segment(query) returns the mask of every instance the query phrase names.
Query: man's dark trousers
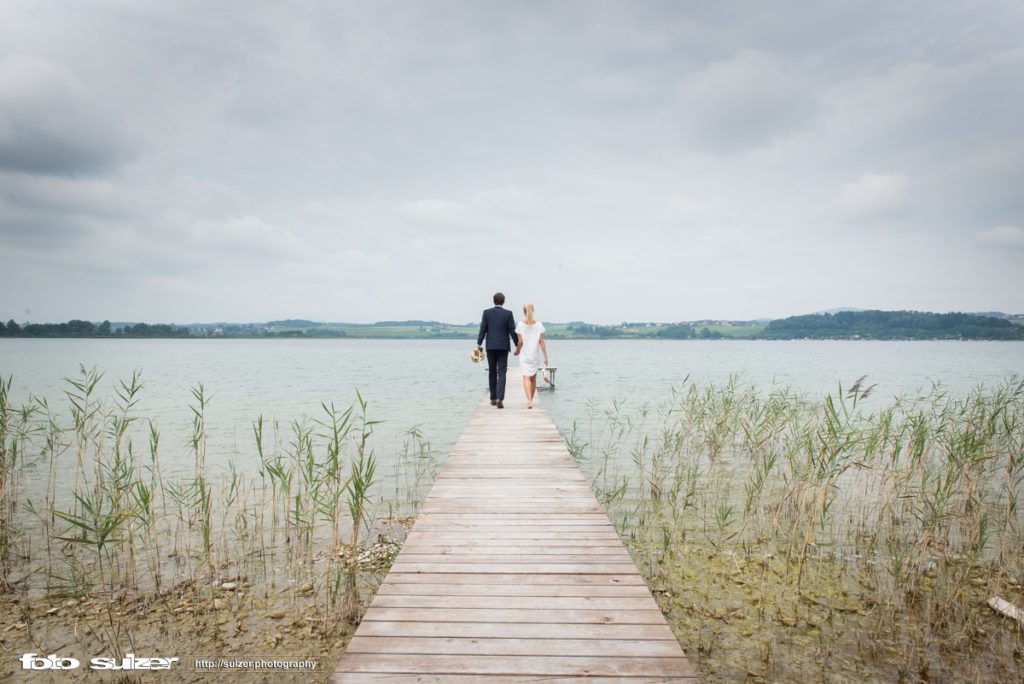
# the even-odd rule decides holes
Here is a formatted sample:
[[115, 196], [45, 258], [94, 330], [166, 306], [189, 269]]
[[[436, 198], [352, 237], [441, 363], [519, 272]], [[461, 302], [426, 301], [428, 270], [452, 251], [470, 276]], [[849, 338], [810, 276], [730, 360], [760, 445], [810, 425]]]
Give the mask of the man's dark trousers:
[[489, 349], [486, 351], [488, 362], [488, 380], [491, 400], [504, 400], [509, 350], [495, 350]]

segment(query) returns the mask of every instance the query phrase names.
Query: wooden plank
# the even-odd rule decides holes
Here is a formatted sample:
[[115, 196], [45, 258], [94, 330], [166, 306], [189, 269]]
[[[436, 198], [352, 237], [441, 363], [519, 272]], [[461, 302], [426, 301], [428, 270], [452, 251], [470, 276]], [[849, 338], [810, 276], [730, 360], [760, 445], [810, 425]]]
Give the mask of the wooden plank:
[[548, 511], [536, 513], [521, 513], [511, 512], [484, 514], [466, 520], [464, 515], [457, 513], [443, 511], [421, 512], [418, 517], [425, 522], [440, 522], [457, 523], [473, 525], [499, 525], [503, 522], [516, 522], [521, 523], [527, 521], [540, 525], [551, 524], [557, 525], [582, 524], [599, 524], [603, 526], [610, 526], [610, 522], [605, 514], [601, 512], [587, 513], [576, 513], [570, 516], [554, 511]]
[[571, 573], [567, 574], [552, 573], [544, 574], [501, 573], [485, 574], [472, 574], [445, 572], [431, 573], [406, 573], [392, 569], [384, 582], [424, 584], [436, 583], [441, 584], [505, 584], [544, 585], [623, 586], [630, 585], [647, 586], [638, 573], [614, 574]]
[[696, 676], [637, 569], [549, 417], [539, 405], [530, 412], [513, 391], [502, 412], [481, 401], [442, 467], [401, 550], [334, 673], [332, 682], [389, 681], [577, 681], [696, 681]]
[[555, 497], [547, 499], [534, 497], [506, 498], [479, 498], [441, 496], [435, 497], [421, 509], [424, 515], [437, 513], [452, 514], [470, 511], [494, 516], [504, 513], [520, 516], [530, 514], [549, 515], [552, 509], [558, 510], [559, 518], [567, 514], [601, 513], [600, 505], [592, 498], [588, 500], [581, 497]]
[[619, 542], [619, 538], [614, 529], [609, 526], [599, 530], [542, 531], [530, 530], [508, 530], [498, 538], [492, 530], [415, 530], [407, 539], [406, 543], [421, 541], [429, 542], [433, 540], [450, 541], [454, 544], [465, 542], [481, 544], [487, 543], [526, 542], [532, 540], [539, 544], [548, 544], [557, 545], [563, 542], [567, 544], [592, 542], [597, 543]]
[[463, 546], [472, 549], [480, 548], [527, 547], [539, 549], [545, 547], [558, 549], [581, 548], [622, 548], [618, 536], [601, 534], [575, 535], [571, 537], [555, 536], [528, 536], [495, 538], [491, 535], [471, 535], [464, 533], [457, 535], [449, 535], [441, 533], [421, 533], [411, 539], [407, 539], [401, 549], [414, 549], [420, 546], [444, 546], [452, 548]]
[[[442, 684], [477, 683], [481, 681], [481, 676], [477, 674], [468, 675], [448, 674], [431, 674], [425, 673], [407, 674], [360, 672], [336, 672], [329, 681], [333, 684], [368, 684], [385, 681], [391, 684]], [[533, 675], [502, 675], [499, 682], [534, 682], [543, 681], [544, 684], [656, 684], [676, 683], [683, 684], [691, 684], [699, 680], [695, 676], [689, 677], [596, 677], [586, 676], [576, 677], [544, 676], [542, 680]]]
[[667, 625], [587, 623], [557, 624], [531, 623], [510, 623], [504, 624], [493, 622], [476, 623], [472, 622], [363, 622], [355, 635], [372, 636], [452, 638], [543, 638], [607, 640], [612, 639], [637, 640], [667, 640], [676, 644], [675, 638]]
[[[596, 556], [613, 555], [620, 559], [625, 553], [621, 546], [610, 540], [603, 546], [594, 546], [592, 542], [582, 541], [586, 546], [577, 545], [581, 540], [573, 540], [576, 544], [566, 544], [556, 540], [519, 540], [518, 544], [505, 540], [490, 540], [494, 544], [473, 543], [451, 544], [440, 540], [426, 541], [419, 539], [412, 543], [406, 543], [401, 550], [407, 555], [465, 555], [469, 556], [492, 555], [492, 556], [529, 554], [535, 556], [543, 556], [546, 561], [548, 556], [570, 554], [575, 555]], [[555, 544], [542, 544], [537, 541], [559, 542]]]
[[454, 528], [499, 528], [503, 526], [520, 526], [529, 525], [539, 529], [550, 528], [568, 528], [584, 526], [594, 526], [606, 529], [615, 529], [597, 505], [592, 508], [586, 508], [574, 503], [555, 514], [551, 514], [551, 506], [539, 506], [524, 502], [493, 502], [489, 508], [485, 503], [465, 505], [454, 502], [446, 502], [443, 509], [434, 504], [420, 514], [424, 517], [415, 523], [413, 528], [442, 526]]
[[1017, 621], [1019, 623], [1024, 624], [1024, 612], [1011, 603], [1000, 597], [991, 597], [987, 603], [991, 608], [1005, 616]]
[[570, 639], [478, 638], [454, 637], [387, 637], [355, 636], [346, 648], [347, 653], [396, 653], [419, 654], [550, 656], [570, 654], [576, 656], [679, 657], [679, 649], [674, 640]]
[[411, 543], [423, 539], [433, 539], [440, 535], [444, 535], [454, 543], [458, 543], [458, 540], [503, 539], [516, 539], [520, 540], [537, 539], [557, 540], [562, 539], [587, 539], [614, 540], [619, 538], [611, 526], [546, 527], [538, 532], [539, 528], [524, 524], [496, 526], [490, 528], [468, 527], [425, 526], [422, 530], [414, 529], [408, 538]]
[[463, 562], [453, 558], [445, 562], [431, 563], [421, 563], [403, 560], [400, 555], [392, 566], [393, 571], [408, 573], [437, 573], [441, 572], [474, 574], [507, 573], [541, 574], [588, 573], [595, 574], [624, 574], [636, 568], [631, 562], [611, 563], [598, 564], [594, 563], [548, 563], [524, 561], [520, 563], [498, 564]]
[[466, 552], [442, 553], [437, 549], [429, 550], [413, 551], [403, 556], [404, 562], [425, 563], [444, 563], [453, 558], [457, 560], [472, 563], [517, 565], [537, 563], [541, 564], [562, 563], [580, 564], [589, 563], [604, 565], [615, 563], [632, 563], [631, 558], [622, 550], [610, 553], [606, 550], [600, 554], [540, 554], [524, 553], [500, 554], [481, 552]]
[[650, 606], [649, 596], [630, 598], [619, 596], [601, 598], [589, 596], [556, 597], [548, 596], [456, 596], [434, 595], [430, 596], [408, 595], [397, 596], [377, 593], [371, 606], [371, 610], [377, 608], [428, 608], [477, 609], [531, 609], [618, 610], [648, 610]]
[[602, 520], [588, 513], [578, 513], [572, 516], [566, 515], [556, 517], [540, 514], [525, 513], [517, 517], [513, 515], [489, 515], [485, 512], [478, 512], [473, 515], [429, 513], [424, 512], [424, 519], [414, 525], [414, 530], [419, 527], [428, 528], [459, 529], [499, 529], [504, 526], [515, 527], [528, 527], [540, 530], [563, 530], [571, 531], [575, 528], [591, 527], [606, 530], [615, 530], [607, 519]]
[[433, 583], [429, 585], [413, 583], [403, 583], [385, 582], [377, 589], [377, 596], [405, 596], [458, 597], [481, 596], [491, 597], [504, 596], [555, 597], [578, 596], [594, 598], [610, 597], [645, 598], [649, 597], [649, 591], [645, 585], [565, 585], [513, 584], [489, 584], [481, 585]]
[[412, 674], [416, 673], [481, 674], [495, 676], [515, 675], [608, 676], [679, 676], [685, 673], [693, 674], [685, 657], [618, 657], [526, 656], [483, 656], [415, 654], [411, 657], [405, 654], [375, 654], [353, 653], [345, 656], [339, 666], [339, 671]]
[[412, 541], [420, 535], [427, 537], [445, 533], [451, 539], [469, 539], [487, 536], [493, 539], [508, 538], [545, 538], [556, 539], [563, 538], [572, 539], [601, 538], [606, 539], [619, 538], [612, 525], [588, 525], [568, 526], [548, 525], [542, 526], [525, 523], [515, 524], [510, 523], [490, 526], [452, 525], [440, 525], [424, 523], [422, 527], [416, 525], [408, 537]]
[[589, 486], [583, 481], [578, 482], [550, 481], [550, 472], [548, 482], [540, 482], [533, 484], [525, 484], [517, 480], [509, 482], [481, 482], [479, 477], [467, 478], [446, 478], [437, 482], [431, 491], [433, 493], [439, 493], [447, 490], [473, 492], [482, 491], [497, 492], [501, 491], [512, 492], [538, 493], [559, 492], [572, 492], [593, 498], [593, 493]]
[[431, 504], [439, 501], [456, 503], [485, 502], [499, 502], [514, 504], [526, 502], [547, 504], [546, 511], [554, 510], [561, 512], [563, 503], [570, 502], [593, 504], [595, 499], [590, 491], [573, 491], [566, 488], [554, 489], [543, 491], [512, 491], [501, 489], [474, 488], [446, 488], [431, 493]]
[[582, 485], [575, 487], [546, 487], [542, 486], [514, 488], [510, 486], [501, 486], [481, 487], [474, 485], [446, 485], [431, 491], [431, 498], [443, 498], [447, 500], [458, 499], [467, 499], [472, 500], [501, 498], [518, 501], [526, 500], [541, 501], [558, 504], [562, 499], [575, 499], [589, 502], [593, 500], [593, 493]]
[[422, 539], [427, 540], [440, 538], [454, 540], [480, 540], [489, 539], [495, 541], [506, 539], [516, 539], [523, 540], [532, 539], [557, 541], [561, 539], [572, 540], [619, 540], [618, 534], [611, 525], [565, 526], [561, 527], [551, 526], [539, 527], [526, 524], [512, 525], [497, 525], [490, 527], [450, 526], [423, 524], [422, 529], [415, 527], [406, 539], [412, 542]]
[[546, 623], [567, 624], [664, 624], [664, 618], [652, 600], [650, 609], [613, 609], [522, 609], [512, 608], [490, 609], [450, 608], [443, 609], [397, 608], [371, 607], [363, 617], [363, 622], [394, 622], [409, 621], [468, 622], [481, 623], [485, 622], [542, 624]]
[[420, 533], [449, 533], [452, 538], [477, 535], [488, 535], [495, 538], [516, 534], [521, 535], [548, 535], [554, 539], [562, 536], [582, 538], [584, 534], [608, 536], [618, 536], [611, 524], [601, 525], [596, 524], [580, 525], [534, 525], [524, 522], [517, 523], [496, 524], [492, 526], [480, 525], [450, 525], [426, 523], [414, 527], [410, 536]]
[[[521, 503], [507, 502], [479, 502], [475, 504], [466, 504], [448, 503], [444, 505], [444, 510], [473, 517], [484, 514], [503, 513], [517, 513], [524, 514], [535, 513], [539, 514], [550, 510], [550, 506], [538, 505], [532, 505], [528, 502]], [[565, 515], [592, 513], [601, 509], [596, 504], [590, 505], [574, 505], [570, 503], [562, 509]], [[433, 513], [437, 511], [440, 504], [434, 503], [423, 514]], [[556, 524], [564, 524], [559, 521], [552, 521]]]

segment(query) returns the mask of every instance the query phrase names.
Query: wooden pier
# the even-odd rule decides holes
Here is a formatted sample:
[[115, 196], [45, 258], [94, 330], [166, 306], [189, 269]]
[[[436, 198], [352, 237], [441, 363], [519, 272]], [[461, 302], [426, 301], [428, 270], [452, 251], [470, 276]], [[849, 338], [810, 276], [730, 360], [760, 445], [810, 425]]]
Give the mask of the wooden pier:
[[485, 400], [476, 409], [444, 465], [401, 550], [333, 674], [332, 682], [558, 681], [693, 682], [699, 681], [645, 584], [551, 420], [538, 402], [528, 411], [517, 373], [510, 371], [505, 409], [498, 410]]

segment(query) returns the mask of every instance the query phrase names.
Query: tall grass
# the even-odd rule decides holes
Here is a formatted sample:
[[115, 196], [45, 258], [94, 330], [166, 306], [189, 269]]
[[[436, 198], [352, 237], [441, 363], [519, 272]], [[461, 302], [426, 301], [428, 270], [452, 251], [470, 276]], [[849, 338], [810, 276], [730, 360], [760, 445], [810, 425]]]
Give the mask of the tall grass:
[[658, 408], [591, 407], [589, 418], [566, 438], [686, 643], [694, 644], [707, 676], [806, 676], [813, 671], [912, 679], [938, 675], [957, 680], [987, 678], [1006, 671], [1019, 672], [1020, 633], [986, 608], [985, 598], [998, 595], [1022, 602], [1024, 532], [1019, 504], [1024, 474], [1024, 380], [1016, 378], [957, 397], [936, 386], [918, 395], [881, 401], [863, 379], [817, 400], [775, 387], [765, 393], [734, 378], [724, 385], [683, 384]]
[[[319, 417], [294, 421], [285, 429], [259, 415], [252, 424], [252, 467], [239, 466], [232, 455], [208, 454], [207, 415], [212, 398], [202, 384], [193, 387], [188, 405], [192, 425], [183, 449], [176, 444], [168, 455], [156, 421], [136, 413], [145, 388], [140, 373], [114, 383], [112, 396], [105, 395], [103, 374], [84, 368], [65, 384], [66, 406], [53, 406], [35, 397], [16, 407], [10, 401], [11, 378], [0, 381], [0, 589], [42, 602], [98, 602], [104, 609], [87, 617], [84, 636], [111, 652], [123, 654], [133, 647], [132, 625], [116, 606], [163, 597], [178, 597], [185, 612], [195, 611], [196, 600], [217, 612], [244, 599], [269, 610], [285, 596], [326, 634], [334, 633], [359, 620], [366, 590], [382, 577], [398, 549], [397, 534], [377, 517], [384, 501], [377, 473], [377, 447], [369, 403], [358, 393], [347, 408], [323, 402]], [[396, 474], [419, 483], [425, 462], [434, 462], [428, 441], [415, 429], [404, 435], [395, 463]], [[390, 516], [413, 508], [419, 501], [413, 493], [385, 506]], [[160, 466], [170, 460], [189, 464], [168, 477]]]

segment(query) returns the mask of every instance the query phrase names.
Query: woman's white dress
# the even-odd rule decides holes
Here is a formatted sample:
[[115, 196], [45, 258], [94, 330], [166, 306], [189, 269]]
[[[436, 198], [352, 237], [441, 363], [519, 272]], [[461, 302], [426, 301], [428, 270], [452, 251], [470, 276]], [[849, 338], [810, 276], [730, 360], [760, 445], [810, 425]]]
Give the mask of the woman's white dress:
[[529, 324], [519, 321], [516, 326], [516, 332], [522, 340], [523, 344], [519, 357], [519, 365], [523, 376], [534, 376], [540, 369], [544, 367], [543, 356], [540, 346], [540, 338], [545, 329], [539, 321], [533, 324]]

